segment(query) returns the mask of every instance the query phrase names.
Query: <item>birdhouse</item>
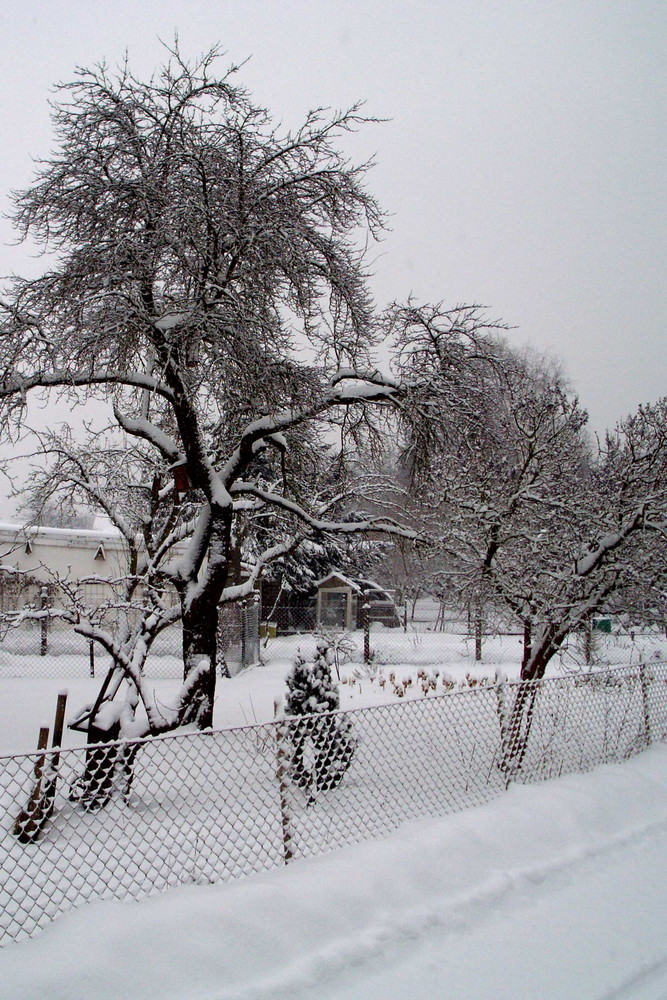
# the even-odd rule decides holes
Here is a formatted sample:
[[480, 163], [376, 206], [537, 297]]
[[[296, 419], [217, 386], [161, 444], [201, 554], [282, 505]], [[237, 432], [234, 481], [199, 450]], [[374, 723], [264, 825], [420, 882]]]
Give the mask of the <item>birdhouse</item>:
[[179, 493], [185, 493], [192, 489], [192, 485], [188, 473], [186, 460], [183, 460], [171, 466], [171, 470], [173, 474], [175, 490]]

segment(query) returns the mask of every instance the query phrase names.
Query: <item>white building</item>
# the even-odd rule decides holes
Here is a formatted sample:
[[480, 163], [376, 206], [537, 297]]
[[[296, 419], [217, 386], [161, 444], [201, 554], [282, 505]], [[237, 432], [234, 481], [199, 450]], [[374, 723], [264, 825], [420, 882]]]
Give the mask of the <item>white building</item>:
[[22, 526], [0, 522], [0, 610], [13, 610], [39, 598], [41, 588], [46, 585], [53, 597], [58, 591], [57, 580], [66, 580], [79, 585], [85, 603], [96, 604], [112, 595], [108, 581], [124, 576], [128, 567], [128, 548], [120, 533], [112, 527], [87, 529]]

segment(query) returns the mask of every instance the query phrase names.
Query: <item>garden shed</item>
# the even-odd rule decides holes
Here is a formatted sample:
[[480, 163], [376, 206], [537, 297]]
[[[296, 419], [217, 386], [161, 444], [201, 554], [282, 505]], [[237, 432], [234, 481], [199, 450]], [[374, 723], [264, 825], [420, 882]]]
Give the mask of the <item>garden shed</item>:
[[378, 622], [387, 627], [397, 627], [401, 624], [391, 593], [373, 581], [359, 578], [351, 578], [336, 570], [317, 582], [317, 624], [321, 627], [339, 628], [351, 631], [363, 627], [363, 604], [368, 603], [368, 618], [371, 623]]

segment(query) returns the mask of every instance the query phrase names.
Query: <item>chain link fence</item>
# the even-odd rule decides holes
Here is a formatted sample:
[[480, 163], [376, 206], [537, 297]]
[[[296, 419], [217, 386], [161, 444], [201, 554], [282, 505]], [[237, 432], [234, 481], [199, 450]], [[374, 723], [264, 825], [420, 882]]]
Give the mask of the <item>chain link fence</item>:
[[[336, 651], [339, 663], [348, 663], [447, 668], [448, 664], [491, 665], [491, 673], [500, 665], [511, 671], [522, 661], [523, 634], [502, 630], [497, 624], [492, 631], [479, 631], [474, 620], [451, 613], [446, 618], [433, 602], [423, 602], [416, 614], [395, 616], [391, 626], [376, 605], [369, 604], [365, 623], [353, 630], [318, 624], [316, 605], [300, 603], [270, 608], [271, 621], [261, 620], [260, 600], [256, 597], [219, 608], [218, 644], [221, 676], [235, 676], [242, 668], [258, 662], [292, 661], [298, 650], [311, 657], [318, 640], [324, 638]], [[98, 646], [76, 633], [72, 625], [57, 618], [42, 617], [12, 625], [8, 612], [0, 616], [0, 677], [73, 677], [104, 676], [110, 664], [109, 656]], [[652, 657], [663, 658], [667, 655], [667, 637], [663, 629], [623, 629], [608, 622], [609, 631], [586, 628], [570, 636], [554, 660], [561, 670], [639, 663]], [[182, 637], [178, 625], [165, 630], [153, 643], [145, 668], [147, 678], [177, 679], [183, 676]]]
[[[0, 677], [105, 677], [112, 660], [100, 646], [77, 633], [71, 624], [56, 618], [45, 618], [27, 619], [14, 626], [7, 620], [0, 624]], [[218, 646], [220, 653], [220, 673], [224, 676], [232, 676], [260, 659], [259, 604], [255, 599], [220, 606], [218, 620]], [[164, 630], [154, 641], [145, 666], [145, 675], [149, 678], [181, 678], [183, 674], [182, 633], [179, 625]]]
[[260, 658], [260, 609], [259, 600], [251, 599], [221, 606], [218, 611], [218, 630], [217, 635], [221, 675], [233, 677], [243, 669], [258, 662]]
[[[375, 620], [373, 606], [369, 605], [366, 626], [352, 630], [318, 624], [315, 604], [296, 604], [274, 609], [272, 620], [262, 625], [261, 657], [264, 662], [293, 659], [297, 649], [311, 657], [319, 639], [325, 638], [331, 647], [338, 651], [340, 662], [359, 663], [374, 663], [379, 665], [446, 668], [448, 664], [466, 663], [483, 669], [485, 664], [492, 664], [491, 672], [503, 664], [514, 670], [522, 660], [524, 638], [523, 633], [495, 627], [492, 631], [478, 631], [474, 621], [455, 615], [437, 617], [437, 607], [423, 609], [422, 617], [400, 618], [400, 623], [390, 627], [380, 620]], [[664, 658], [667, 654], [667, 640], [664, 629], [623, 629], [617, 626], [609, 631], [588, 627], [575, 632], [568, 638], [555, 658], [555, 664], [562, 670], [576, 670], [586, 666], [614, 666], [635, 664], [652, 657]]]
[[667, 735], [667, 668], [663, 662], [631, 669], [595, 672], [528, 683], [479, 684], [463, 691], [344, 712], [279, 719], [273, 723], [221, 731], [99, 744], [73, 750], [42, 749], [36, 754], [0, 758], [0, 943], [31, 935], [63, 911], [94, 898], [139, 898], [179, 884], [224, 881], [391, 832], [403, 821], [446, 814], [480, 804], [500, 794], [511, 781], [531, 782], [627, 758]]

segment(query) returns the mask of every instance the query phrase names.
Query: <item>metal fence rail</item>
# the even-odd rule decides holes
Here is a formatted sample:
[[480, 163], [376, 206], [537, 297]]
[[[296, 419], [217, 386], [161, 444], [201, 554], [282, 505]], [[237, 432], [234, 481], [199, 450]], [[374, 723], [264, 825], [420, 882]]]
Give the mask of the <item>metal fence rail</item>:
[[0, 758], [0, 944], [28, 936], [64, 910], [95, 898], [138, 898], [178, 884], [223, 881], [387, 833], [405, 820], [445, 814], [484, 802], [501, 793], [511, 781], [530, 782], [627, 758], [653, 741], [667, 739], [667, 666], [654, 664], [636, 669], [597, 672], [527, 684], [509, 682], [348, 712], [284, 719], [269, 724], [216, 732], [181, 735]]

